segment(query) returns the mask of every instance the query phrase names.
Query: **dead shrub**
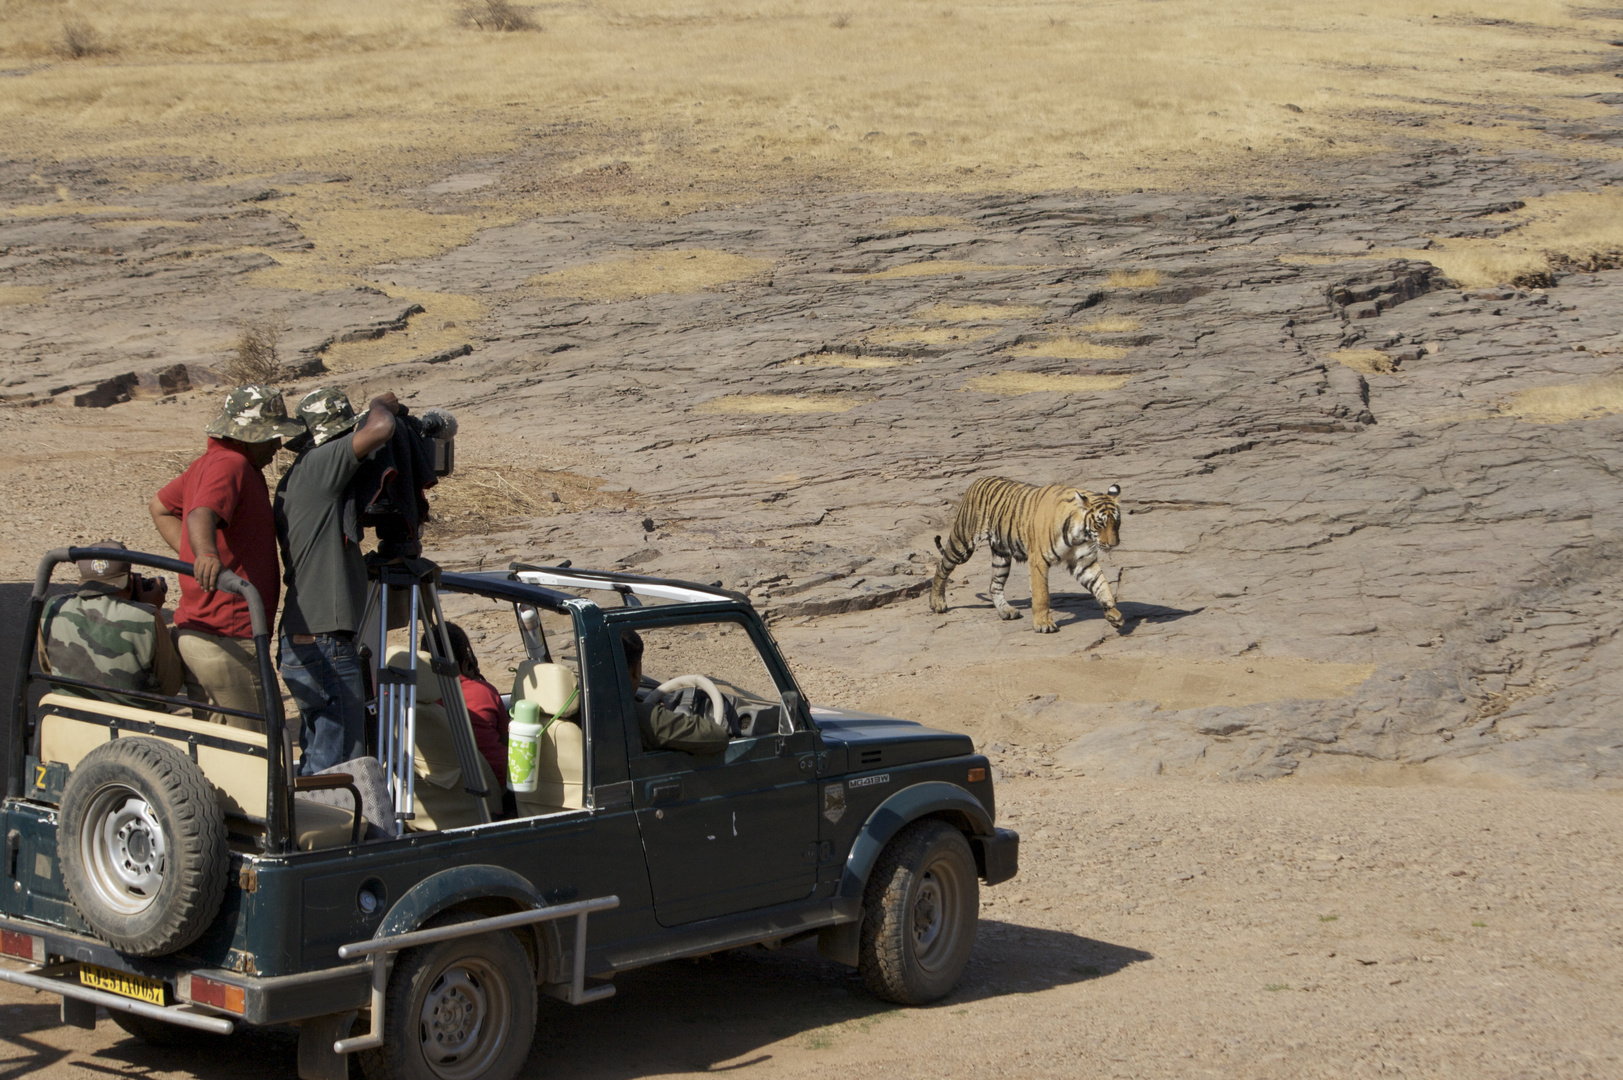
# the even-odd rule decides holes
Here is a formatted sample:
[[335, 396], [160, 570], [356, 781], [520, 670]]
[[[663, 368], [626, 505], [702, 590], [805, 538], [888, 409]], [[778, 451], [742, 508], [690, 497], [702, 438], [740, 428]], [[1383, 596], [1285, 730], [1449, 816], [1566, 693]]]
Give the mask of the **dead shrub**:
[[483, 30], [502, 32], [537, 31], [541, 29], [530, 14], [528, 9], [516, 6], [506, 0], [463, 0], [458, 10], [457, 19], [458, 24]]
[[839, 12], [834, 15], [831, 20], [831, 24], [834, 28], [843, 29], [849, 26], [852, 18], [852, 13], [848, 12]]
[[57, 44], [57, 51], [66, 58], [77, 59], [103, 54], [110, 51], [103, 42], [98, 31], [86, 20], [81, 17], [63, 19], [61, 36]]
[[259, 322], [244, 325], [231, 355], [221, 367], [221, 373], [234, 386], [274, 384], [281, 374], [282, 368], [277, 349], [280, 331], [274, 323]]

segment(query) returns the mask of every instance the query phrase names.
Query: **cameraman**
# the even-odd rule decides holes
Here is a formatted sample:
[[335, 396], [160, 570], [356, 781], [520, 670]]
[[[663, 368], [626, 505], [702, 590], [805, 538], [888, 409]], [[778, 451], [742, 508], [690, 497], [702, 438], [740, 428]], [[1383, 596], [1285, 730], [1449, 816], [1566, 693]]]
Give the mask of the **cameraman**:
[[295, 443], [298, 457], [279, 483], [274, 502], [275, 525], [282, 552], [286, 590], [280, 629], [279, 671], [301, 715], [299, 773], [310, 775], [365, 754], [365, 686], [355, 638], [367, 599], [367, 570], [359, 545], [346, 534], [344, 522], [346, 492], [364, 460], [391, 439], [400, 405], [392, 392], [373, 398], [364, 417], [358, 417], [343, 392], [331, 387], [314, 390], [300, 401], [295, 414], [306, 423], [308, 434]]
[[[100, 559], [79, 560], [80, 586], [76, 593], [54, 598], [45, 606], [39, 628], [38, 657], [43, 671], [109, 688], [175, 695], [183, 684], [183, 668], [161, 613], [168, 589], [165, 580], [132, 575], [129, 562]], [[65, 687], [60, 692], [146, 708], [151, 705], [119, 695]], [[110, 540], [90, 545], [99, 548], [126, 549], [123, 543]]]

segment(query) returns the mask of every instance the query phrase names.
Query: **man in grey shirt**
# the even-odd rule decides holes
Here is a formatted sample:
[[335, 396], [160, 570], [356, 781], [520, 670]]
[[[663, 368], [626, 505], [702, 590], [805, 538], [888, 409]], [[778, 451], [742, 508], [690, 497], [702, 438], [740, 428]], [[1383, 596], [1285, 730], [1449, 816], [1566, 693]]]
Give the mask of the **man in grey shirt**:
[[279, 485], [274, 501], [275, 524], [282, 554], [286, 589], [280, 627], [279, 671], [301, 714], [299, 774], [310, 775], [365, 754], [365, 684], [355, 639], [367, 598], [367, 569], [358, 544], [345, 535], [343, 518], [346, 493], [362, 462], [392, 437], [399, 403], [391, 392], [373, 399], [364, 418], [355, 414], [346, 396], [336, 388], [319, 388], [303, 397], [296, 415], [307, 424], [308, 440]]

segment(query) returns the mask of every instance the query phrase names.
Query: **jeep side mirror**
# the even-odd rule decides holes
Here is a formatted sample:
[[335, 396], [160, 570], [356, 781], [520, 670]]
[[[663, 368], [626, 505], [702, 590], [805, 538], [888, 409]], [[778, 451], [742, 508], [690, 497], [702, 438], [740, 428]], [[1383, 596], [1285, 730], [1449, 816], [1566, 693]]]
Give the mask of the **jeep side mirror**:
[[788, 734], [796, 730], [808, 730], [812, 727], [809, 714], [798, 691], [791, 690], [783, 693], [782, 698], [785, 714], [780, 725], [780, 734]]

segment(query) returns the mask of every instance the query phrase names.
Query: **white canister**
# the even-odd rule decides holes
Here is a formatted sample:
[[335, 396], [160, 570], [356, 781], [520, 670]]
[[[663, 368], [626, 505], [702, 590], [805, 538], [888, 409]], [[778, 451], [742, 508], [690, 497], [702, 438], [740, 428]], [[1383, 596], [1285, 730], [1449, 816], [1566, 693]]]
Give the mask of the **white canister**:
[[537, 786], [537, 767], [540, 737], [544, 729], [539, 717], [539, 704], [526, 700], [516, 703], [508, 729], [508, 788], [515, 793], [534, 792]]

